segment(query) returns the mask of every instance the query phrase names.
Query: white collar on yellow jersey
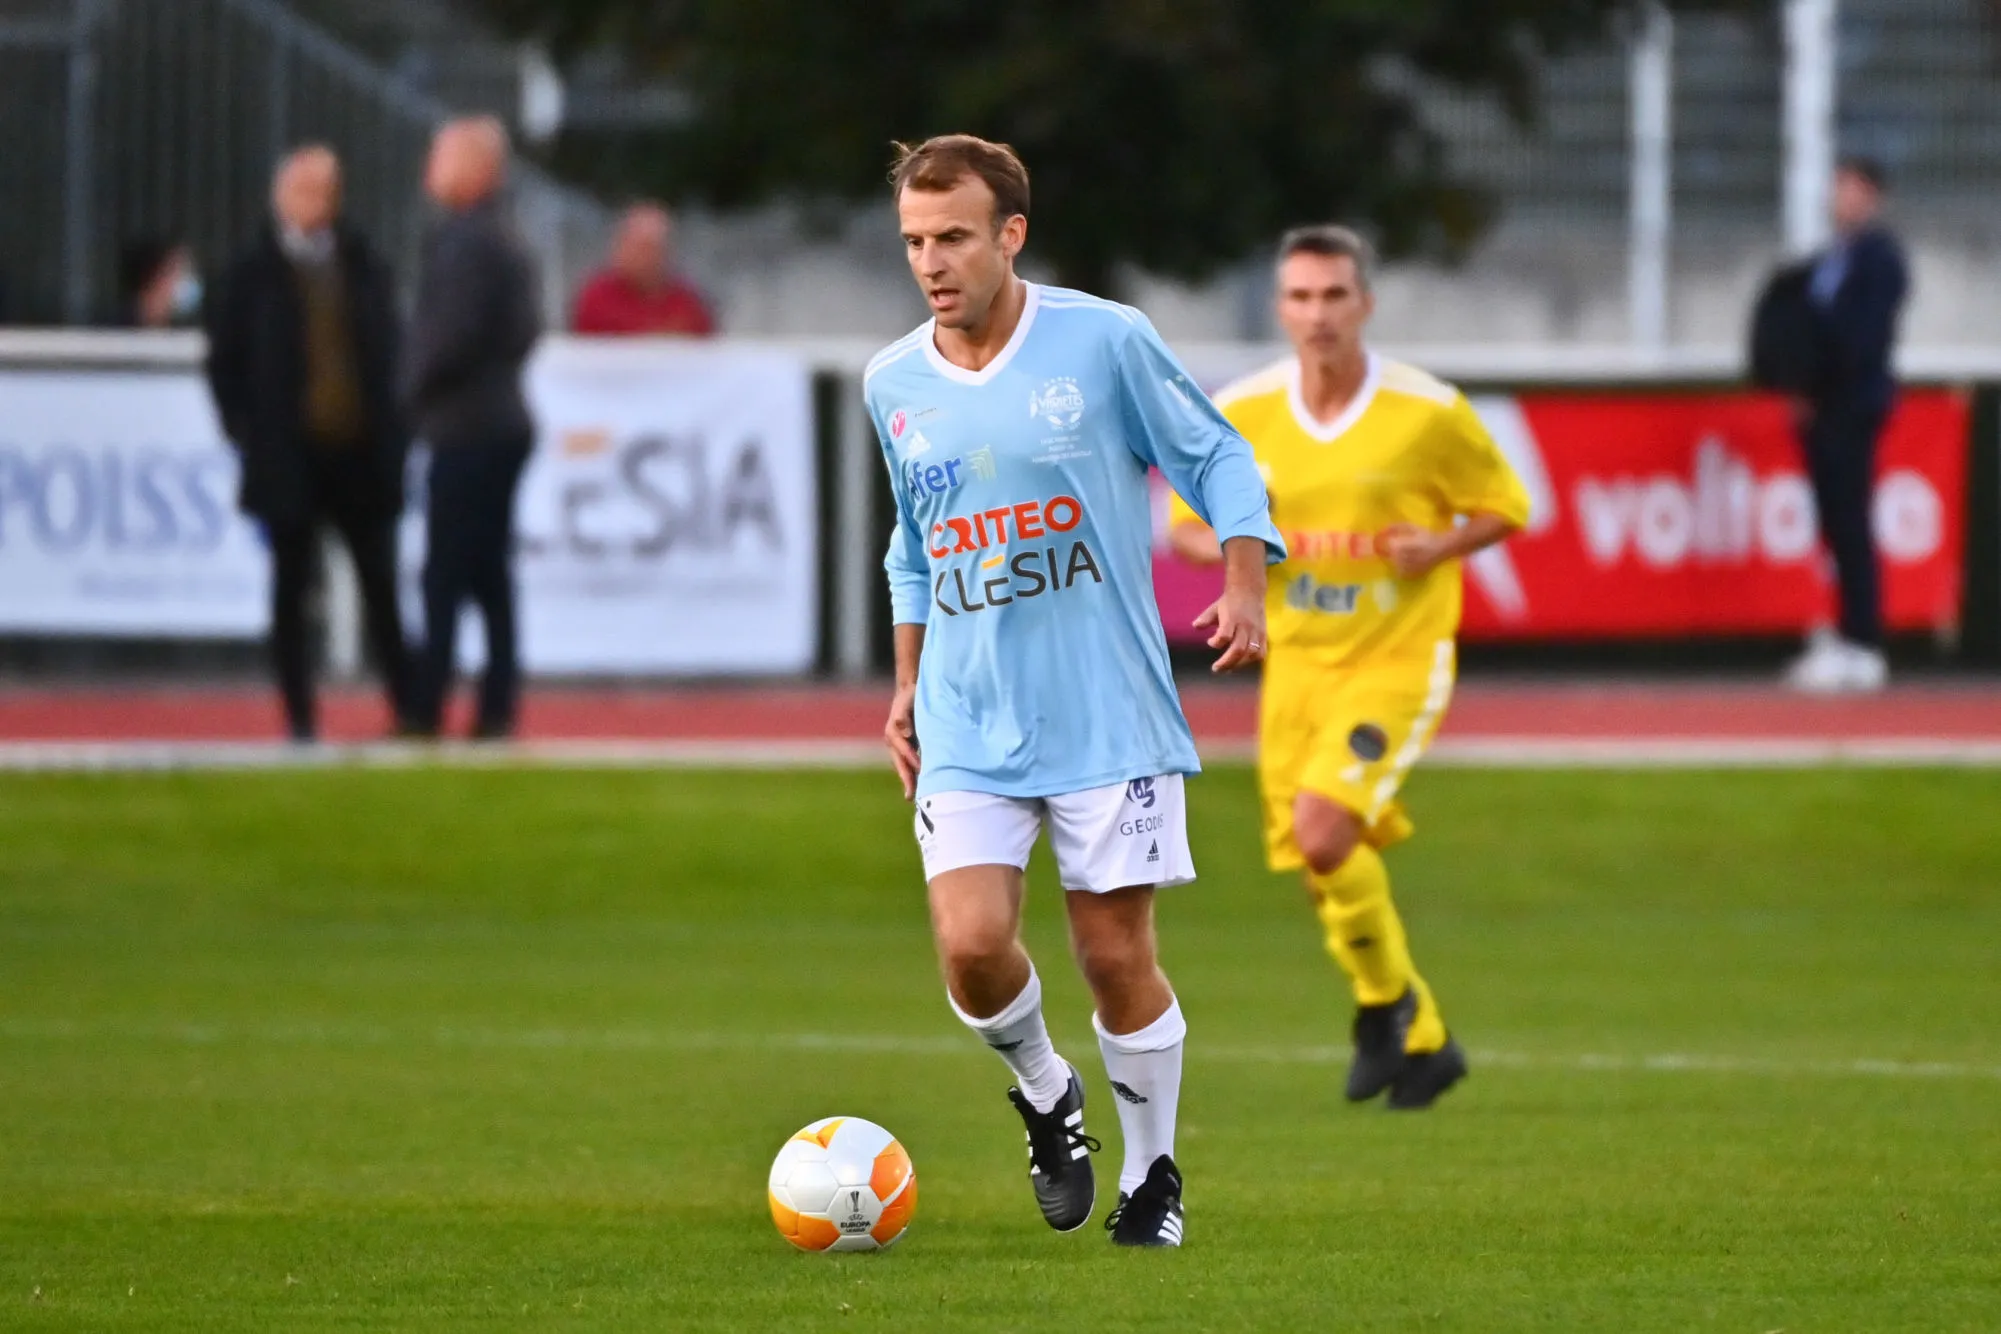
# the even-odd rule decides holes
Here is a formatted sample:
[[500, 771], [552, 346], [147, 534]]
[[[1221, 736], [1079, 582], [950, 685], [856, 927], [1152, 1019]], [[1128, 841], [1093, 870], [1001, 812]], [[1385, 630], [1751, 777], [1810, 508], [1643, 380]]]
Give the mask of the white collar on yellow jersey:
[[1344, 410], [1332, 422], [1322, 422], [1311, 415], [1303, 399], [1300, 366], [1296, 355], [1289, 363], [1286, 382], [1288, 406], [1297, 424], [1308, 436], [1322, 443], [1333, 443], [1357, 422], [1370, 406], [1379, 388], [1382, 376], [1383, 362], [1374, 351], [1367, 351], [1364, 380]]

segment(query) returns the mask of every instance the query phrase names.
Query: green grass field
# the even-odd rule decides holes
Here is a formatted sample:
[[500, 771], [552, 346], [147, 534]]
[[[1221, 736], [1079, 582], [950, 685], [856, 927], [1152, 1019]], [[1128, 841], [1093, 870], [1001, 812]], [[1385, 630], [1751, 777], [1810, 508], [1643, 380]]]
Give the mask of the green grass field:
[[[934, 976], [908, 813], [886, 775], [435, 771], [0, 779], [0, 1328], [109, 1330], [804, 1329], [1996, 1330], [2001, 1315], [2001, 774], [1866, 772], [1684, 774], [1426, 773], [1409, 794], [1422, 833], [1391, 860], [1422, 962], [1477, 1063], [1473, 1079], [1429, 1114], [1404, 1118], [1339, 1100], [1347, 1006], [1297, 887], [1259, 867], [1250, 774], [1216, 771], [1192, 790], [1202, 883], [1163, 899], [1163, 948], [1192, 1024], [1180, 1154], [1189, 1177], [1189, 1246], [1177, 1253], [1115, 1253], [1099, 1230], [1055, 1236], [1034, 1213], [1004, 1069], [951, 1019]], [[917, 1221], [892, 1253], [835, 1259], [792, 1253], [764, 1214], [763, 1171], [787, 1133], [833, 1112], [878, 1119], [904, 1138], [923, 1182]], [[1045, 863], [1036, 865], [1029, 914], [1058, 1044], [1086, 1073], [1111, 1178], [1118, 1134]]]

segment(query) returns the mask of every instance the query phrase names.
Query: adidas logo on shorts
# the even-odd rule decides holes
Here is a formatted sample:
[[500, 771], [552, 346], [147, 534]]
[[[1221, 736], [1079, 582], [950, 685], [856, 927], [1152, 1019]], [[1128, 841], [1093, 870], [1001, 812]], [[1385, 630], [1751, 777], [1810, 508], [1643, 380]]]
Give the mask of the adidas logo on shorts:
[[1150, 844], [1146, 860], [1148, 864], [1158, 863], [1160, 859], [1157, 840]]

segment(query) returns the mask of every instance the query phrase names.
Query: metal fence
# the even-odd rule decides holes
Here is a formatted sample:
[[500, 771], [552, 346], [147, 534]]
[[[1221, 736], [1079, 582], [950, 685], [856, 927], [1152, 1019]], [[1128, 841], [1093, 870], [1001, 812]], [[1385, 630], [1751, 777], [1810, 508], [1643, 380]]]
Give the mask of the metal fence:
[[[1896, 213], [1918, 245], [1921, 277], [1909, 329], [1926, 341], [2001, 340], [2001, 229], [1989, 219], [2001, 187], [2001, 0], [1776, 0], [1752, 12], [1685, 12], [1661, 27], [1642, 22], [1605, 45], [1548, 61], [1540, 72], [1540, 116], [1522, 127], [1492, 100], [1429, 87], [1422, 102], [1454, 168], [1495, 195], [1500, 223], [1464, 268], [1426, 279], [1385, 314], [1391, 337], [1440, 337], [1423, 312], [1452, 310], [1468, 337], [1521, 341], [1630, 339], [1651, 345], [1736, 337], [1748, 287], [1778, 250], [1808, 245], [1822, 233], [1826, 167], [1836, 147], [1880, 156], [1893, 174]], [[326, 138], [349, 159], [353, 216], [407, 266], [423, 215], [415, 187], [426, 135], [446, 106], [493, 105], [517, 87], [504, 41], [440, 37], [466, 13], [439, 0], [0, 0], [0, 280], [0, 320], [82, 322], [110, 317], [116, 252], [134, 236], [180, 234], [213, 267], [260, 218], [271, 160], [284, 145]], [[891, 264], [774, 226], [771, 217], [689, 220], [689, 252], [736, 329], [766, 333], [878, 333], [906, 308], [875, 288], [903, 281]], [[551, 315], [598, 253], [608, 222], [600, 205], [524, 167], [517, 180], [518, 214], [541, 260]], [[1210, 300], [1195, 337], [1260, 332], [1262, 272]], [[301, 13], [339, 22], [368, 52], [336, 40]], [[726, 240], [756, 235], [755, 257]], [[779, 273], [785, 300], [766, 299]]]
[[2001, 4], [1993, 0], [1843, 0], [1840, 25], [1839, 129], [1844, 146], [1879, 157], [1890, 169], [1901, 201], [1923, 214], [1991, 214], [2001, 185]]
[[[139, 238], [183, 240], [206, 269], [219, 264], [261, 225], [273, 162], [289, 146], [309, 140], [329, 142], [348, 164], [348, 215], [407, 270], [425, 218], [417, 186], [431, 130], [448, 108], [408, 87], [274, 0], [83, 0], [27, 6], [11, 0], [0, 18], [0, 193], [11, 202], [0, 214], [0, 271], [6, 288], [4, 316], [12, 322], [117, 322], [115, 271], [121, 248]], [[546, 303], [553, 317], [603, 244], [609, 221], [601, 205], [524, 164], [516, 169], [513, 190], [521, 228], [540, 261]]]
[[[1449, 163], [1498, 200], [1501, 221], [1467, 268], [1421, 293], [1435, 305], [1477, 293], [1484, 311], [1507, 310], [1517, 338], [1627, 337], [1651, 345], [1735, 337], [1760, 274], [1781, 251], [1800, 252], [1826, 239], [1827, 178], [1838, 151], [1879, 158], [1891, 176], [1893, 217], [1918, 252], [1920, 279], [1906, 329], [1918, 338], [1947, 344], [2001, 338], [2001, 232], [1990, 219], [2001, 184], [2001, 0], [1774, 0], [1750, 11], [1668, 13], [1655, 5], [1613, 43], [1548, 61], [1539, 74], [1540, 115], [1528, 126], [1514, 124], [1495, 101], [1433, 90], [1425, 97], [1426, 114], [1447, 144]], [[1510, 336], [1495, 317], [1482, 335]]]

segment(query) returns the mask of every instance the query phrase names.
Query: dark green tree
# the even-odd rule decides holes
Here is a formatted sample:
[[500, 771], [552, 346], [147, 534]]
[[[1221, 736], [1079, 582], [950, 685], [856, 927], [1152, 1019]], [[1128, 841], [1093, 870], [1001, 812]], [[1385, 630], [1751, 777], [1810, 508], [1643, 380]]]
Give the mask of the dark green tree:
[[[506, 28], [545, 41], [561, 56], [608, 45], [685, 90], [693, 112], [680, 126], [648, 135], [642, 151], [606, 155], [607, 145], [573, 137], [558, 148], [557, 168], [609, 185], [732, 208], [772, 199], [855, 200], [882, 188], [892, 142], [961, 129], [1012, 143], [1032, 169], [1036, 204], [1031, 249], [1071, 284], [1104, 291], [1118, 262], [1196, 280], [1268, 243], [1278, 229], [1303, 219], [1342, 217], [1370, 225], [1389, 254], [1454, 254], [1476, 237], [1491, 215], [1490, 201], [1448, 171], [1439, 141], [1419, 117], [1415, 94], [1424, 81], [1497, 94], [1518, 117], [1533, 116], [1536, 66], [1545, 56], [1612, 35], [1636, 8], [1632, 0], [867, 0], [480, 0]], [[605, 162], [618, 161], [620, 180], [605, 180]]]

